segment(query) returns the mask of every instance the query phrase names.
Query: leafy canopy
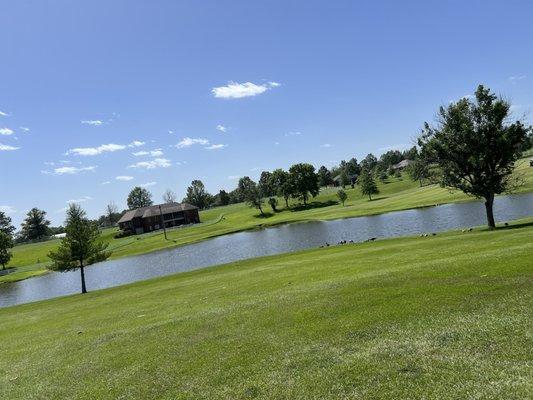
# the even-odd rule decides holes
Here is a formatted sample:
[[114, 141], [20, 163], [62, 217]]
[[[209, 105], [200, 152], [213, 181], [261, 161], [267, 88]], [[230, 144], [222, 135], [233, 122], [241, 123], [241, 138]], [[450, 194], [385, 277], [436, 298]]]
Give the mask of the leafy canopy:
[[127, 201], [128, 209], [132, 210], [153, 205], [152, 194], [145, 188], [137, 186], [132, 189], [128, 196]]

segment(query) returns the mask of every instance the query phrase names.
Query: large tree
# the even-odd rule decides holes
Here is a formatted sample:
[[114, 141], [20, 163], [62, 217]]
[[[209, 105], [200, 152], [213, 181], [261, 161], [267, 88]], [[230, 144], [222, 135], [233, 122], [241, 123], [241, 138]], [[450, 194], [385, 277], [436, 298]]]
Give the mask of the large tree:
[[319, 194], [318, 177], [315, 171], [315, 169], [311, 164], [303, 163], [292, 165], [289, 171], [290, 179], [293, 190], [293, 195], [303, 201], [306, 206], [310, 195], [315, 197]]
[[293, 193], [293, 189], [292, 184], [289, 173], [281, 169], [277, 169], [272, 172], [271, 178], [272, 186], [278, 196], [283, 197], [287, 209], [289, 206], [288, 201]]
[[522, 154], [528, 133], [532, 129], [524, 126], [520, 121], [510, 122], [510, 103], [495, 94], [480, 84], [475, 93], [475, 101], [465, 98], [440, 108], [438, 122], [435, 127], [425, 123], [419, 143], [425, 156], [437, 163], [441, 169], [441, 185], [460, 190], [469, 195], [484, 199], [489, 229], [495, 227], [493, 208], [495, 195], [515, 189], [518, 183], [512, 175], [516, 162]]
[[423, 185], [423, 181], [430, 178], [430, 170], [429, 163], [423, 157], [419, 157], [413, 161], [407, 166], [406, 170], [408, 174], [413, 181], [419, 181], [420, 187], [424, 186]]
[[210, 206], [213, 200], [213, 196], [207, 192], [203, 183], [201, 180], [193, 180], [190, 185], [187, 189], [186, 197], [184, 198], [184, 202], [194, 205], [200, 209], [204, 209]]
[[222, 206], [224, 206], [230, 204], [231, 199], [229, 194], [224, 190], [220, 190], [218, 194], [214, 197], [216, 197], [216, 204]]
[[262, 209], [263, 202], [263, 198], [260, 190], [257, 184], [252, 180], [246, 176], [239, 179], [238, 186], [239, 189], [243, 194], [246, 202], [249, 206], [257, 208], [260, 211], [261, 215], [265, 215]]
[[333, 181], [331, 172], [324, 166], [321, 166], [318, 170], [317, 175], [318, 173], [318, 182], [320, 187], [328, 186], [328, 185], [332, 184]]
[[369, 196], [369, 200], [372, 200], [372, 194], [378, 194], [379, 192], [377, 185], [370, 171], [366, 168], [361, 171], [361, 175], [359, 179], [359, 186], [362, 194]]
[[62, 238], [59, 246], [55, 251], [51, 251], [48, 255], [53, 263], [49, 268], [58, 271], [67, 271], [74, 270], [79, 268], [81, 277], [81, 293], [87, 293], [84, 269], [87, 265], [106, 260], [111, 254], [107, 249], [108, 244], [101, 240], [99, 231], [96, 223], [88, 219], [84, 210], [78, 204], [70, 204], [67, 211], [66, 226], [66, 236]]
[[371, 153], [370, 153], [361, 161], [360, 165], [361, 169], [373, 170], [376, 165], [377, 165], [378, 161], [376, 157]]
[[14, 231], [15, 231], [15, 227], [12, 225], [12, 221], [10, 217], [6, 215], [6, 213], [2, 211], [0, 211], [0, 231], [6, 233], [7, 235], [12, 236]]
[[21, 237], [25, 240], [37, 240], [42, 239], [49, 236], [50, 232], [49, 228], [50, 222], [46, 218], [46, 212], [42, 210], [36, 208], [32, 208], [27, 214], [27, 215], [21, 226]]
[[272, 197], [276, 195], [275, 190], [272, 183], [272, 173], [268, 171], [263, 171], [260, 176], [260, 178], [258, 182], [258, 188], [260, 192], [262, 197]]
[[133, 210], [139, 208], [153, 205], [152, 194], [145, 188], [137, 186], [132, 189], [128, 196], [127, 201], [128, 209]]
[[5, 271], [6, 266], [12, 257], [10, 250], [13, 246], [13, 241], [12, 237], [3, 231], [0, 231], [0, 263]]

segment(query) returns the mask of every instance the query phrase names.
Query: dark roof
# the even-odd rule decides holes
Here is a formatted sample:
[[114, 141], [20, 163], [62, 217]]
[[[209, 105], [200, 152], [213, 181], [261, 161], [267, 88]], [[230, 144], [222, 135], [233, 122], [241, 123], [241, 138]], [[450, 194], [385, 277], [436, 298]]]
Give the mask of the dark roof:
[[[352, 175], [347, 175], [348, 179], [353, 180], [351, 179], [355, 179], [359, 176], [356, 174]], [[335, 181], [340, 181], [341, 179], [341, 175], [343, 174], [340, 174], [336, 176], [332, 179]]]
[[393, 164], [393, 169], [405, 168], [406, 167], [410, 165], [413, 161], [411, 160], [405, 159], [394, 165]]
[[142, 217], [140, 218], [145, 218], [160, 215], [159, 207], [161, 206], [161, 210], [162, 214], [166, 214], [175, 212], [191, 210], [197, 210], [199, 207], [186, 203], [165, 203], [165, 204], [149, 206], [127, 211], [120, 219], [118, 223], [128, 222], [135, 218]]

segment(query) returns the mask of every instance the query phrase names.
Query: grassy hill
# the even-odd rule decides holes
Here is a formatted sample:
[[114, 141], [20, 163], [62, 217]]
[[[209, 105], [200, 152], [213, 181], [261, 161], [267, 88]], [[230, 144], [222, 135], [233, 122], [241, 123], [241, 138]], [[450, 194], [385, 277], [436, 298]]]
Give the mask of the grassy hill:
[[[280, 211], [274, 214], [266, 204], [267, 217], [261, 217], [258, 211], [242, 203], [200, 212], [202, 224], [171, 230], [168, 235], [169, 240], [165, 240], [162, 232], [157, 232], [114, 240], [115, 229], [104, 230], [104, 238], [110, 241], [110, 248], [113, 252], [112, 258], [119, 258], [191, 243], [225, 234], [284, 223], [311, 220], [324, 220], [359, 216], [460, 201], [465, 201], [473, 199], [459, 192], [451, 192], [436, 185], [420, 187], [418, 182], [412, 182], [406, 175], [401, 179], [391, 178], [385, 183], [379, 182], [380, 194], [372, 201], [361, 195], [358, 189], [347, 189], [348, 199], [344, 207], [338, 204], [336, 196], [337, 188], [324, 188], [309, 207], [293, 207], [287, 210], [281, 205], [285, 202], [280, 199]], [[21, 279], [46, 272], [47, 256], [48, 252], [57, 246], [58, 240], [40, 243], [16, 246], [13, 250], [14, 257], [10, 264], [11, 267], [17, 267], [17, 272], [0, 278], [0, 283]], [[517, 172], [523, 176], [525, 183], [520, 192], [533, 192], [533, 170], [526, 159], [522, 159], [518, 165]]]
[[481, 229], [466, 233], [454, 232], [427, 238], [401, 238], [362, 244], [339, 246], [257, 259], [175, 275], [115, 288], [4, 309], [0, 309], [0, 343], [4, 344], [0, 361], [0, 398], [11, 399], [251, 399], [427, 398], [436, 399], [478, 398], [523, 399], [533, 397], [533, 382], [531, 378], [533, 295], [533, 218], [493, 232]]

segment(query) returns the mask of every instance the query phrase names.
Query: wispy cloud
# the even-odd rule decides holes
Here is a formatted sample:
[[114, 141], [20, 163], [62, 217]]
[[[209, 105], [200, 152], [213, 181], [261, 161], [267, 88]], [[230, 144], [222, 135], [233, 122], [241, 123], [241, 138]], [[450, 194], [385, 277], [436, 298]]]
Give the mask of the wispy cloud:
[[82, 124], [96, 126], [100, 126], [104, 124], [105, 123], [101, 120], [82, 120], [81, 123]]
[[131, 165], [127, 168], [153, 169], [160, 168], [167, 168], [171, 166], [172, 165], [170, 160], [163, 158], [155, 158], [155, 159], [148, 161], [139, 162]]
[[527, 78], [527, 76], [525, 75], [520, 75], [516, 76], [511, 76], [508, 78], [511, 83], [514, 84], [518, 83], [518, 82]]
[[0, 112], [0, 116], [6, 117], [10, 115], [9, 114], [5, 112], [1, 111]]
[[0, 205], [0, 211], [1, 211], [7, 214], [12, 214], [17, 212], [17, 211], [14, 207], [7, 205]]
[[195, 138], [185, 137], [179, 142], [175, 145], [175, 147], [180, 149], [182, 148], [186, 148], [197, 144], [200, 145], [208, 145], [209, 143], [210, 142], [206, 139], [202, 138]]
[[100, 184], [102, 185], [106, 185], [111, 184], [111, 181], [105, 181]]
[[21, 126], [18, 128], [23, 132], [29, 132], [30, 130], [30, 128]]
[[162, 149], [154, 149], [156, 150], [148, 151], [143, 151], [133, 152], [132, 155], [137, 156], [145, 156], [160, 157], [164, 155]]
[[263, 84], [255, 84], [251, 82], [238, 83], [230, 81], [226, 86], [222, 86], [213, 88], [211, 92], [217, 98], [229, 99], [233, 99], [256, 96], [265, 92], [273, 88], [281, 86], [276, 82], [270, 82]]
[[15, 132], [14, 131], [6, 127], [2, 128], [0, 128], [0, 135], [7, 136], [11, 135]]
[[125, 176], [121, 175], [123, 176], [116, 176], [116, 178], [115, 179], [119, 181], [130, 181], [134, 179], [134, 177], [130, 176]]
[[298, 136], [302, 135], [302, 132], [298, 131], [291, 131], [287, 133], [286, 132], [285, 136]]
[[109, 143], [111, 144], [104, 144], [97, 147], [76, 148], [68, 150], [66, 155], [68, 155], [93, 156], [108, 152], [114, 152], [126, 149], [127, 148], [133, 148], [143, 146], [145, 142], [138, 141], [134, 141], [127, 145]]
[[225, 144], [212, 144], [212, 145], [205, 147], [204, 148], [208, 150], [218, 150], [228, 146]]
[[76, 203], [83, 203], [93, 199], [89, 196], [84, 196], [76, 199], [71, 199], [66, 202], [67, 204]]
[[157, 184], [157, 182], [153, 181], [152, 182], [148, 182], [143, 184], [138, 185], [145, 188], [153, 186]]
[[20, 147], [11, 146], [9, 145], [5, 145], [0, 143], [0, 151], [14, 151], [20, 149]]
[[326, 143], [319, 146], [323, 148], [328, 148], [332, 147], [332, 145], [328, 143]]
[[216, 129], [219, 131], [224, 133], [227, 132], [227, 127], [224, 126], [220, 124], [216, 126]]
[[52, 170], [54, 171], [40, 171], [44, 174], [53, 175], [73, 175], [78, 174], [82, 172], [93, 171], [96, 169], [96, 166], [80, 167], [68, 166], [64, 166], [66, 167], [59, 167]]

